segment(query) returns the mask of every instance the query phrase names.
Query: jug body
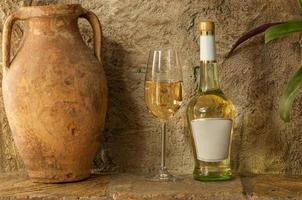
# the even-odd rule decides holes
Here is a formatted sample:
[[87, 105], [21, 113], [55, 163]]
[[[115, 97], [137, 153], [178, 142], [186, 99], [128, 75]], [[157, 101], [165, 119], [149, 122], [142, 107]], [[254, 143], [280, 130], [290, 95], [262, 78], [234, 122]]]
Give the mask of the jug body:
[[[77, 181], [89, 177], [93, 159], [99, 145], [101, 133], [104, 126], [107, 103], [107, 90], [105, 74], [101, 65], [100, 54], [100, 26], [95, 15], [82, 9], [80, 5], [64, 5], [62, 6], [45, 6], [22, 8], [13, 17], [24, 20], [26, 25], [23, 37], [18, 51], [13, 59], [7, 58], [4, 68], [2, 85], [5, 109], [16, 146], [23, 160], [29, 176], [39, 182], [66, 182]], [[77, 21], [80, 16], [87, 18], [93, 26], [95, 37], [95, 53], [85, 45], [78, 28]], [[11, 29], [10, 22], [8, 18], [6, 27]], [[4, 48], [10, 46], [3, 44]], [[3, 55], [7, 56], [5, 50]]]

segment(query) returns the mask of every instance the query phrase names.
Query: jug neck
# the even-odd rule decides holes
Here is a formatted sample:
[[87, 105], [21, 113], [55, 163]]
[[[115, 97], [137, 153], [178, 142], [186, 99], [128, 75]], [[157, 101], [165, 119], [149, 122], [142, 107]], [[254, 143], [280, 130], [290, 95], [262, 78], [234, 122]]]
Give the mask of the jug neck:
[[42, 17], [51, 17], [49, 18], [60, 16], [72, 16], [77, 18], [78, 17], [84, 13], [85, 13], [85, 9], [82, 8], [80, 4], [68, 4], [64, 5], [58, 5], [40, 6], [36, 6], [22, 7], [17, 10], [15, 14], [16, 15], [21, 19], [37, 18]]
[[80, 4], [68, 4], [66, 5], [57, 5], [41, 6], [37, 6], [23, 7], [17, 10], [14, 14], [17, 19], [25, 20], [27, 25], [27, 32], [37, 34], [52, 35], [56, 33], [61, 33], [75, 31], [78, 29], [77, 24], [77, 18], [85, 13], [85, 9], [82, 8]]
[[51, 17], [41, 17], [29, 18], [27, 21], [27, 31], [28, 31], [34, 34], [53, 35], [57, 33], [73, 32], [77, 32], [78, 30], [77, 21], [78, 21], [76, 16], [53, 16]]

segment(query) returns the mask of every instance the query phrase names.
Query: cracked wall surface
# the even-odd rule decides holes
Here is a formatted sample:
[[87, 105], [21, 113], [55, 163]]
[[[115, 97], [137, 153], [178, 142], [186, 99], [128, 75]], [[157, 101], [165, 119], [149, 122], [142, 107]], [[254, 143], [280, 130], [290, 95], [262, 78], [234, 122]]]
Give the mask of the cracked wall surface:
[[[0, 2], [0, 17], [1, 25], [8, 15], [21, 6], [50, 4], [51, 3], [80, 3], [86, 8], [96, 13], [101, 21], [103, 30], [103, 44], [102, 55], [109, 86], [109, 108], [103, 142], [103, 147], [96, 156], [95, 163], [95, 169], [110, 170], [148, 172], [155, 170], [160, 161], [160, 130], [159, 121], [149, 114], [144, 103], [143, 93], [144, 81], [144, 75], [149, 49], [154, 47], [167, 46], [174, 46], [180, 50], [184, 67], [184, 104], [179, 113], [168, 124], [167, 165], [173, 172], [192, 173], [193, 161], [190, 146], [188, 130], [185, 118], [185, 107], [189, 99], [193, 95], [197, 84], [194, 77], [193, 67], [199, 64], [198, 34], [196, 30], [198, 22], [204, 19], [209, 19], [216, 22], [216, 33], [218, 60], [220, 65], [220, 77], [223, 90], [236, 106], [237, 116], [233, 140], [232, 157], [232, 163], [233, 169], [241, 173], [263, 173], [302, 174], [302, 127], [301, 96], [295, 101], [291, 123], [285, 123], [280, 120], [277, 111], [279, 97], [288, 78], [299, 66], [301, 62], [301, 34], [295, 34], [264, 46], [262, 36], [251, 40], [237, 50], [234, 56], [228, 59], [224, 58], [231, 47], [241, 34], [261, 23], [301, 18], [301, 12], [295, 0], [248, 0], [244, 1], [236, 0], [129, 0], [49, 0], [45, 1], [29, 0], [5, 0]], [[0, 171], [12, 171], [23, 169], [23, 165], [15, 147], [6, 118], [1, 97], [0, 114], [1, 118], [0, 149]], [[81, 19], [79, 24], [85, 41], [91, 46], [93, 40], [91, 30], [87, 22]], [[18, 22], [14, 28], [13, 43], [16, 51], [23, 30], [22, 22]]]

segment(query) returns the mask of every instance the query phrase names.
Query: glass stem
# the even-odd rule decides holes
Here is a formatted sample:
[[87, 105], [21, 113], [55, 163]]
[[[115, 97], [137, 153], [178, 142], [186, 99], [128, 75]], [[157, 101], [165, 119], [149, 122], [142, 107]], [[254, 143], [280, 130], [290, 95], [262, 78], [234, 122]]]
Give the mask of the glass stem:
[[162, 147], [161, 154], [161, 169], [164, 170], [165, 170], [166, 166], [165, 167], [165, 162], [166, 146], [166, 125], [167, 125], [166, 121], [163, 121], [162, 124], [162, 131], [161, 135], [162, 143], [161, 149]]

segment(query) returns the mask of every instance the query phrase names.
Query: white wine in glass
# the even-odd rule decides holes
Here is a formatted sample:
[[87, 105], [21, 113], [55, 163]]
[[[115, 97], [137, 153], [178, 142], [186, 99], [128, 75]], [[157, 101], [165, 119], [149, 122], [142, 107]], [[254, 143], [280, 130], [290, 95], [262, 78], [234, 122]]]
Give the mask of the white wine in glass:
[[168, 50], [158, 50], [150, 51], [146, 74], [145, 85], [145, 102], [149, 110], [153, 115], [161, 120], [162, 124], [162, 142], [161, 165], [158, 174], [150, 177], [149, 180], [156, 181], [174, 181], [176, 180], [175, 176], [171, 175], [168, 171], [165, 165], [166, 139], [166, 126], [167, 122], [170, 118], [174, 116], [177, 111], [181, 106], [182, 100], [182, 71], [181, 66], [179, 62], [178, 53], [174, 50], [166, 49]]
[[148, 79], [145, 83], [145, 102], [148, 108], [152, 114], [161, 119], [166, 120], [173, 116], [180, 107], [182, 102], [182, 82], [180, 81], [169, 80], [161, 81], [154, 81], [150, 80], [149, 82]]

